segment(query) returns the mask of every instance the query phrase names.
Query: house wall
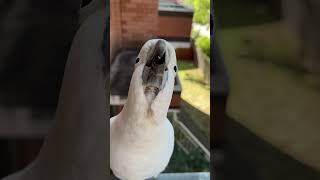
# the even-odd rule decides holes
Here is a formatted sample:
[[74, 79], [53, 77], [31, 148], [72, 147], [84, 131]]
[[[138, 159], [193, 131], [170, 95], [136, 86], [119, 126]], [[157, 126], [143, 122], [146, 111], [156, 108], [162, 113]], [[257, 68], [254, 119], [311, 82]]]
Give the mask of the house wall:
[[[185, 40], [189, 41], [190, 37], [192, 20], [192, 13], [179, 13], [162, 11], [158, 12], [158, 0], [110, 0], [110, 45], [111, 61], [118, 50], [123, 48], [132, 49], [140, 49], [144, 42], [152, 38], [159, 37], [171, 40]], [[185, 58], [189, 59], [193, 56], [189, 52], [183, 50], [176, 54], [181, 55]]]
[[120, 48], [121, 42], [121, 13], [120, 4], [120, 0], [111, 0], [110, 3], [110, 56], [111, 56], [110, 60], [112, 60], [115, 55], [116, 51]]
[[157, 18], [158, 0], [148, 0], [144, 1], [138, 0], [121, 0], [121, 21], [122, 41], [121, 46], [124, 48], [134, 48], [141, 47], [145, 41], [155, 36], [157, 27], [158, 20]]
[[110, 28], [111, 60], [118, 49], [123, 48], [140, 48], [144, 42], [151, 38], [156, 36], [156, 32], [158, 20], [158, 16], [157, 12], [158, 6], [158, 0], [149, 0], [145, 1], [137, 0], [110, 0]]
[[190, 17], [186, 16], [184, 17], [172, 16], [168, 15], [168, 16], [163, 15], [159, 15], [158, 21], [157, 36], [165, 38], [182, 39], [189, 40], [190, 38], [191, 28], [192, 20], [192, 16]]

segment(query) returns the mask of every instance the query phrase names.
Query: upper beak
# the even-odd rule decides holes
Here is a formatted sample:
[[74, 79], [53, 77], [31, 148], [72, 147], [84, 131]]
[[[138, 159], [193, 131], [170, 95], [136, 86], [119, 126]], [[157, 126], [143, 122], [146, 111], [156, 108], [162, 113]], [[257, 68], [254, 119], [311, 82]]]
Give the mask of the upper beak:
[[148, 55], [149, 55], [147, 61], [146, 65], [148, 66], [152, 66], [152, 64], [156, 64], [160, 65], [165, 63], [166, 44], [166, 42], [162, 40], [158, 40], [153, 49]]
[[167, 75], [167, 70], [166, 72], [167, 65], [166, 52], [167, 46], [165, 41], [163, 40], [158, 40], [152, 50], [148, 53], [145, 66], [143, 70], [142, 78], [143, 82], [143, 83], [146, 87], [150, 87], [157, 88], [158, 91], [161, 91], [164, 87], [166, 81]]

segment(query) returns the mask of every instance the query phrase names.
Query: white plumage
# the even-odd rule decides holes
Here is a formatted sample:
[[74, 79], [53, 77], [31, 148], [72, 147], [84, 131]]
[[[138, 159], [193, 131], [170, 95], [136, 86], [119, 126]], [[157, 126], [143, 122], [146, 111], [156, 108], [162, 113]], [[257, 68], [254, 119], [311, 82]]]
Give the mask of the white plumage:
[[110, 166], [114, 174], [119, 178], [123, 180], [141, 180], [158, 176], [164, 170], [168, 164], [172, 154], [174, 146], [174, 131], [170, 121], [166, 118], [171, 100], [174, 86], [174, 82], [176, 74], [175, 70], [176, 62], [176, 57], [174, 48], [167, 42], [161, 39], [160, 41], [165, 42], [165, 51], [166, 67], [163, 86], [153, 99], [148, 96], [151, 94], [146, 93], [145, 87], [142, 76], [147, 60], [149, 51], [153, 51], [158, 40], [154, 39], [145, 43], [138, 56], [139, 62], [135, 65], [135, 69], [131, 81], [127, 101], [122, 111], [110, 120]]

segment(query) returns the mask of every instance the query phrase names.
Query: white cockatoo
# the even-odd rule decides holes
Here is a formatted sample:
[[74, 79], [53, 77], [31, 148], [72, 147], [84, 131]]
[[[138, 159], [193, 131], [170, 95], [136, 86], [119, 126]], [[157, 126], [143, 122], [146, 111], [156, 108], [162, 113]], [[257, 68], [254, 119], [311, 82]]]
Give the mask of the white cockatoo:
[[123, 180], [141, 180], [156, 177], [164, 170], [168, 164], [174, 149], [174, 130], [170, 122], [167, 118], [167, 114], [172, 97], [177, 68], [176, 67], [176, 56], [174, 48], [167, 41], [160, 39], [154, 39], [146, 42], [142, 48], [137, 58], [129, 89], [127, 101], [122, 110], [118, 115], [110, 119], [110, 166], [115, 176]]

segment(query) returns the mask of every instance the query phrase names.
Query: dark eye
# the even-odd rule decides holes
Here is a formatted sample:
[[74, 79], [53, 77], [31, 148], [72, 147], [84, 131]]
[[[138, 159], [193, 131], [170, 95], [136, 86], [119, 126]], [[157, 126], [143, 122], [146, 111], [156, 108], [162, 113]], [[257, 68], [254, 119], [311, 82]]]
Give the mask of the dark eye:
[[175, 65], [174, 68], [175, 73], [177, 69]]
[[165, 70], [166, 71], [169, 69], [166, 67]]
[[136, 63], [138, 63], [140, 59], [138, 57], [136, 60]]

